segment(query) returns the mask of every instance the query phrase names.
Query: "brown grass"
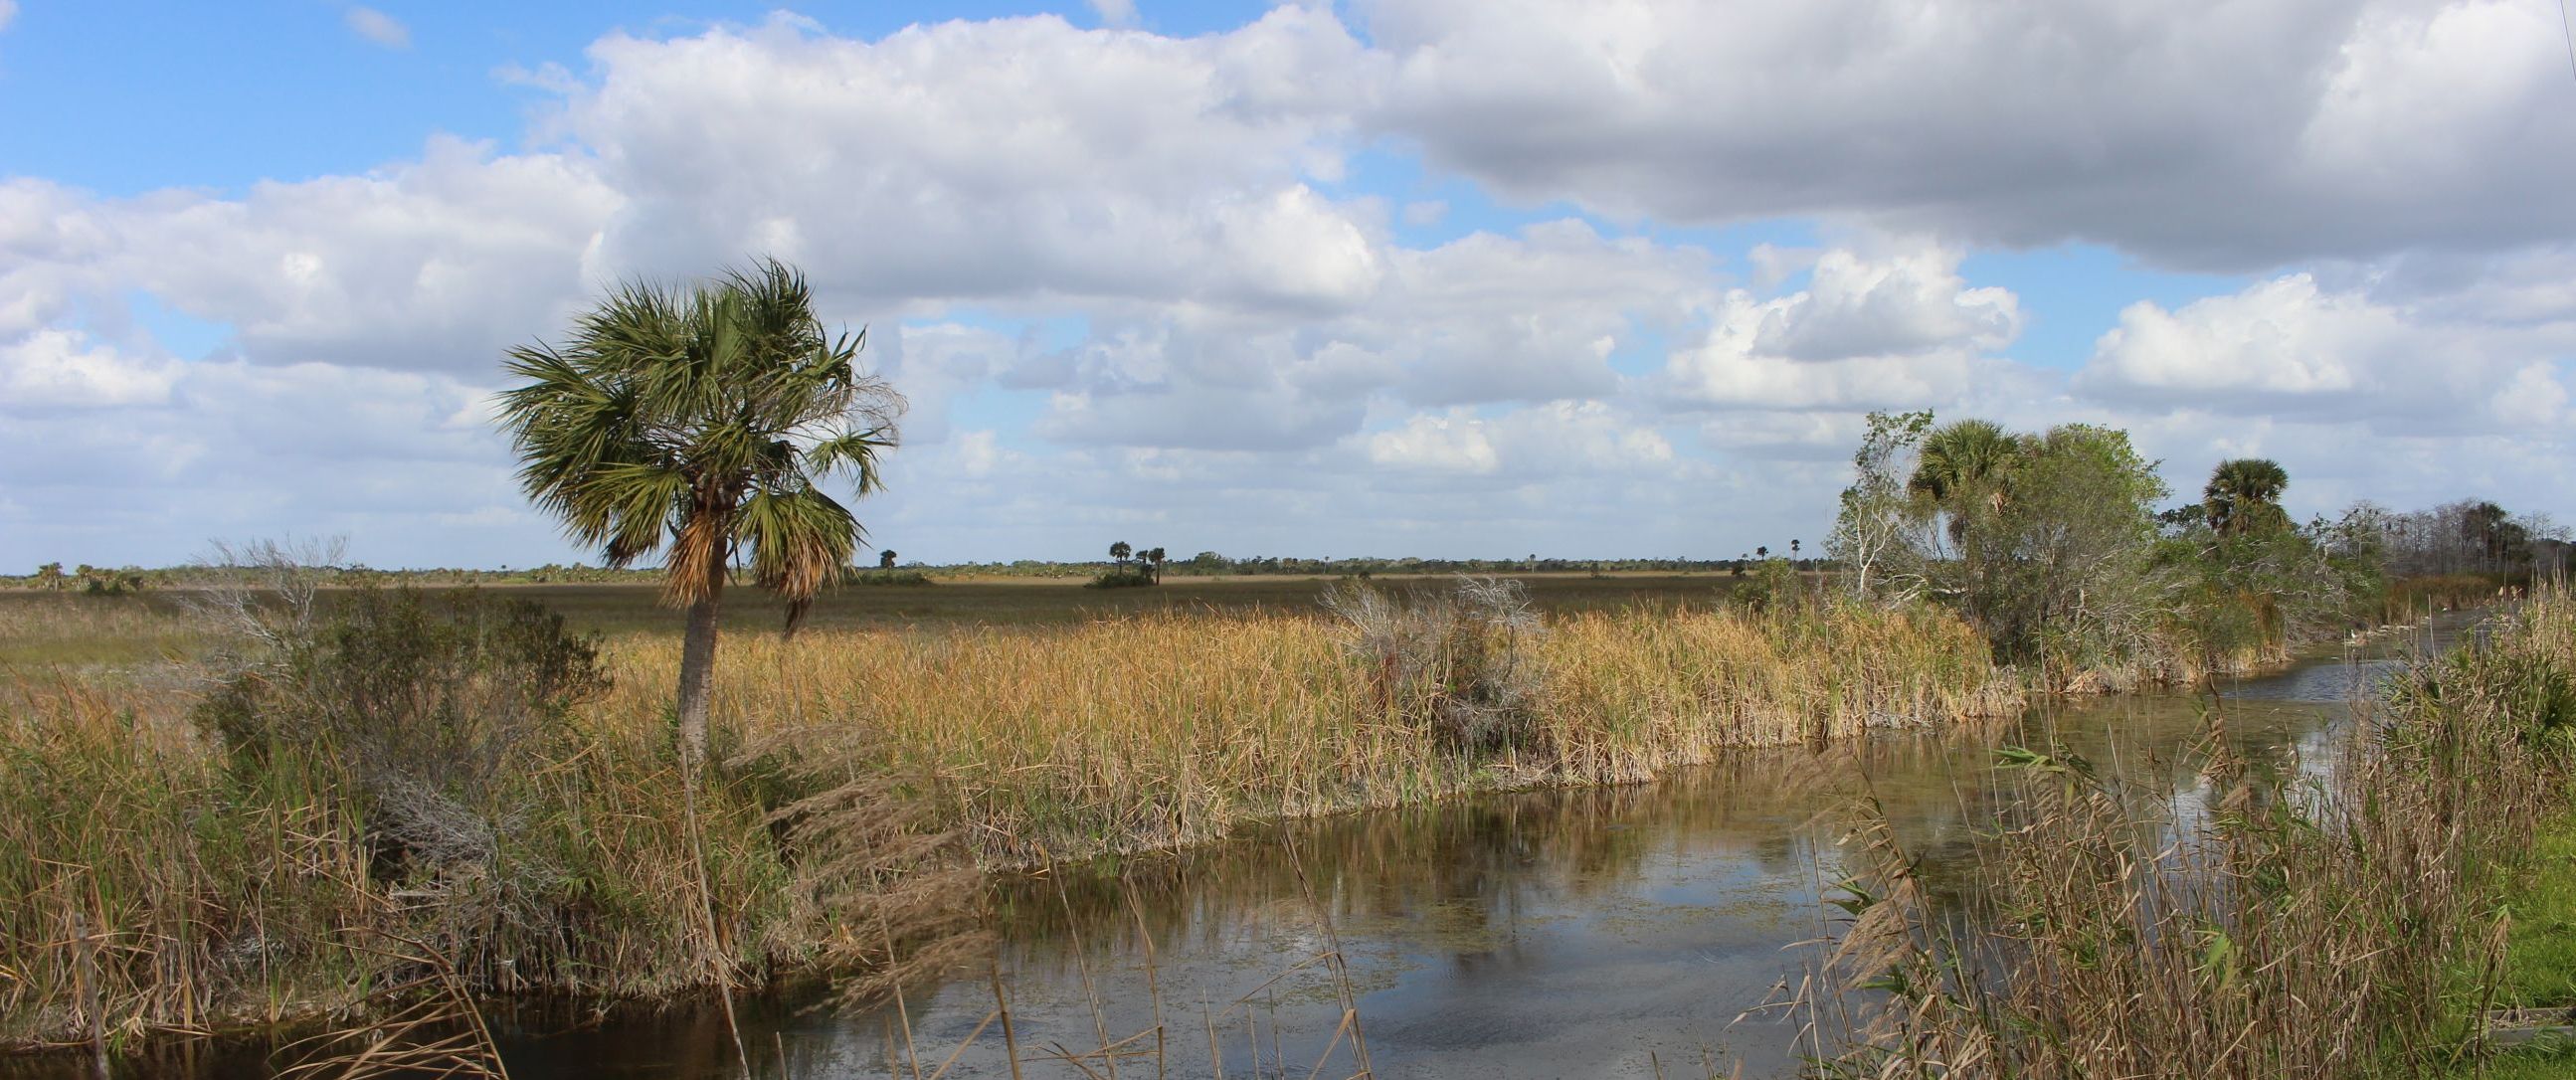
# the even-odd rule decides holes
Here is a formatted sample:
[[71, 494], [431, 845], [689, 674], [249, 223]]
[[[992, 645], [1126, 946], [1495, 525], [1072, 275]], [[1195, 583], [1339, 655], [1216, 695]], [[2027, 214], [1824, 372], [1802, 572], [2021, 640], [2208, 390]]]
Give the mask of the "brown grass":
[[2566, 799], [2557, 749], [2576, 702], [2563, 696], [2576, 667], [2576, 603], [2559, 594], [2535, 603], [2495, 647], [2428, 663], [2409, 693], [2350, 728], [2326, 780], [2270, 773], [2231, 757], [2217, 731], [2209, 738], [2204, 790], [2185, 796], [2127, 787], [2054, 749], [2015, 752], [2020, 777], [1998, 832], [1985, 846], [1976, 885], [1951, 903], [1915, 876], [1910, 858], [1884, 826], [1866, 832], [1877, 868], [1847, 886], [1854, 916], [1831, 967], [1841, 994], [1818, 1003], [1820, 1022], [1844, 1035], [1832, 1074], [1876, 1077], [2255, 1078], [2420, 1075], [2452, 1067], [2474, 1052], [2472, 1018], [2493, 996], [2503, 936], [2495, 905], [2501, 870], [2543, 807]]

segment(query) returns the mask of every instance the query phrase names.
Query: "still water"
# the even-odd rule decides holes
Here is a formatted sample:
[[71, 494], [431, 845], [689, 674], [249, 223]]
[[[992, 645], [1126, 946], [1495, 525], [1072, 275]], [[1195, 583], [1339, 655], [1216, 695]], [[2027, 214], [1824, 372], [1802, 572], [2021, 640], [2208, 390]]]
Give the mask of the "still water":
[[[1935, 887], [1967, 888], [1978, 834], [1994, 822], [1993, 748], [2051, 741], [2135, 781], [2196, 795], [2192, 747], [2203, 737], [2206, 702], [2174, 695], [2081, 700], [2011, 723], [1942, 735], [1893, 735], [1826, 753], [1756, 752], [1640, 786], [1522, 792], [1276, 826], [1183, 854], [1001, 882], [994, 887], [1003, 941], [996, 964], [1024, 1077], [1112, 1076], [1109, 1058], [1057, 1059], [1117, 1045], [1116, 1076], [1248, 1074], [1347, 1076], [1357, 1071], [1346, 999], [1376, 1076], [1402, 1077], [1778, 1076], [1796, 1070], [1797, 1023], [1774, 1004], [1804, 975], [1835, 911], [1824, 904], [1857, 798], [1873, 797]], [[745, 1046], [763, 1075], [834, 1078], [930, 1075], [955, 1055], [947, 1077], [1013, 1076], [999, 1023], [994, 980], [980, 972], [908, 992], [902, 1004], [855, 1015], [812, 1009], [808, 997], [743, 1003]], [[514, 1077], [715, 1079], [740, 1076], [737, 1052], [714, 1008], [684, 1007], [609, 1017], [532, 1014], [500, 1019], [504, 1054]], [[2294, 770], [2323, 761], [2329, 731], [2416, 640], [2321, 657], [2286, 673], [2233, 686], [2226, 708], [2226, 737], [2247, 754]], [[201, 1047], [132, 1063], [141, 1071], [213, 1080], [274, 1075], [258, 1049]], [[82, 1075], [60, 1060], [0, 1065], [0, 1076]], [[1319, 959], [1337, 946], [1343, 970]]]

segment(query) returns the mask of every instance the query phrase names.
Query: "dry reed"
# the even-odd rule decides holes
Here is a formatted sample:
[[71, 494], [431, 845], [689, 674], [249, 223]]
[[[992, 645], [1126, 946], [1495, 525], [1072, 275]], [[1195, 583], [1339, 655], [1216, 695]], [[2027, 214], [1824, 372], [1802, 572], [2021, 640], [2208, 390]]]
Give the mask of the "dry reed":
[[[2393, 703], [2366, 708], [2324, 779], [2264, 771], [2234, 757], [2214, 729], [2200, 792], [2133, 789], [2058, 751], [2015, 751], [2018, 776], [1999, 831], [1983, 847], [1976, 889], [1937, 898], [1883, 823], [1861, 834], [1872, 870], [1847, 885], [1852, 920], [1829, 967], [1842, 993], [1816, 1002], [1818, 1022], [1841, 1029], [1847, 1045], [1826, 1071], [1848, 1076], [2242, 1078], [2418, 1075], [2450, 1069], [2474, 1050], [2471, 1017], [2491, 999], [2503, 937], [2494, 902], [2501, 870], [2543, 807], [2565, 798], [2556, 743], [2571, 718], [2563, 690], [2576, 667], [2576, 602], [2555, 594], [2535, 603], [2493, 645], [2425, 665]], [[2559, 695], [2544, 713], [2531, 707], [2533, 684]]]

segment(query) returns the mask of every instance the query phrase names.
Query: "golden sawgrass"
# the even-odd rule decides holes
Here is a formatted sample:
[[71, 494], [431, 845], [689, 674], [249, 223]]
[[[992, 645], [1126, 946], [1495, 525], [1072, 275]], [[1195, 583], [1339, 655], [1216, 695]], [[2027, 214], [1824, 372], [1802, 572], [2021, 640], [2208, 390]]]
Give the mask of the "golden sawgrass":
[[[1529, 642], [1540, 688], [1533, 709], [1539, 737], [1488, 757], [1444, 748], [1414, 702], [1385, 699], [1371, 666], [1348, 656], [1336, 624], [1316, 617], [1147, 614], [1059, 629], [809, 632], [789, 641], [766, 635], [734, 638], [724, 646], [714, 704], [719, 723], [754, 741], [804, 725], [865, 728], [893, 765], [930, 775], [990, 864], [1013, 864], [1207, 841], [1246, 820], [1310, 815], [1502, 787], [1642, 780], [1663, 769], [1707, 761], [1727, 749], [1844, 739], [1873, 726], [1926, 724], [2017, 708], [2020, 698], [1988, 667], [1984, 642], [1957, 620], [1934, 612], [1841, 608], [1771, 618], [1723, 610], [1639, 609], [1563, 616]], [[648, 715], [677, 668], [676, 641], [629, 638], [610, 651], [618, 689], [596, 711], [605, 718]]]

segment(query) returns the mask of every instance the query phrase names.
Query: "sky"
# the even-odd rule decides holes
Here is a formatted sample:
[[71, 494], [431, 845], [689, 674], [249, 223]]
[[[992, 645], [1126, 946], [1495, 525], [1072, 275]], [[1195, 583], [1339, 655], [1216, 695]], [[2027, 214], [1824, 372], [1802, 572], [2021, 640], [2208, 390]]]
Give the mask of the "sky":
[[221, 540], [340, 536], [370, 566], [521, 566], [588, 558], [522, 497], [490, 408], [511, 346], [548, 340], [618, 281], [687, 282], [766, 254], [806, 270], [828, 323], [868, 332], [864, 360], [910, 399], [883, 492], [854, 506], [876, 547], [928, 562], [1098, 558], [1111, 541], [1233, 556], [1718, 557], [1823, 540], [1870, 410], [2125, 427], [2185, 502], [2225, 457], [2279, 459], [2299, 518], [2369, 499], [2405, 510], [2469, 496], [2576, 520], [2568, 430], [2576, 335], [2576, 51], [2551, 0], [2057, 0], [2048, 4], [1746, 0], [929, 3], [613, 3], [0, 1], [0, 573], [64, 563], [176, 565]]

